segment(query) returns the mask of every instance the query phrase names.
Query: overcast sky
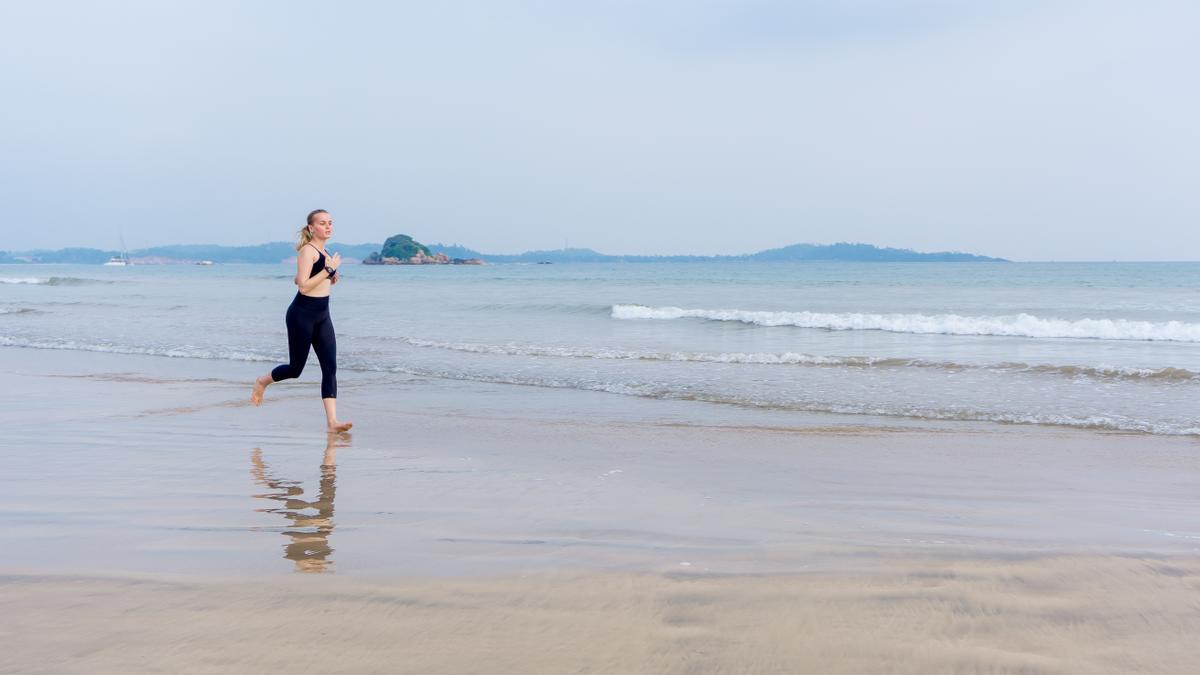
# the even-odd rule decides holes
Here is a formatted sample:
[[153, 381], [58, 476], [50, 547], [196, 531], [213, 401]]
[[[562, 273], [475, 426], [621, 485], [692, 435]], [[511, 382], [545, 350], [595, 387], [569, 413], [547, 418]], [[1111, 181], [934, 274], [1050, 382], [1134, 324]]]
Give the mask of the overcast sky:
[[985, 2], [918, 0], [572, 2], [66, 2], [5, 0], [0, 6], [0, 181], [6, 225], [0, 250], [81, 246], [117, 249], [121, 231], [130, 249], [172, 243], [250, 244], [291, 239], [309, 209], [330, 209], [339, 242], [378, 242], [396, 232], [497, 253], [569, 245], [613, 253], [742, 253], [800, 242], [855, 241], [928, 250], [961, 250], [1025, 260], [1200, 259], [1200, 3], [1159, 1]]

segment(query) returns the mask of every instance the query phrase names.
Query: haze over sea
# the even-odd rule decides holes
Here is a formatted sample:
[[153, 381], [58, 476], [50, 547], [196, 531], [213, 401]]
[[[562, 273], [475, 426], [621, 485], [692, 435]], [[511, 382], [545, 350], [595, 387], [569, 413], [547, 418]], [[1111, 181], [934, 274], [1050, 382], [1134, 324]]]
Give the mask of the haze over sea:
[[[369, 371], [401, 382], [414, 376], [608, 392], [634, 405], [639, 397], [729, 404], [713, 410], [760, 409], [791, 425], [825, 414], [860, 416], [863, 424], [956, 420], [1078, 427], [1166, 435], [1200, 435], [1196, 396], [1200, 391], [1200, 263], [756, 263], [501, 265], [478, 267], [379, 267], [347, 265], [332, 302], [342, 371]], [[173, 358], [271, 364], [285, 360], [284, 311], [294, 291], [288, 265], [140, 266], [23, 265], [0, 268], [0, 344], [6, 349], [72, 350], [154, 355]], [[315, 357], [304, 378], [318, 378]]]

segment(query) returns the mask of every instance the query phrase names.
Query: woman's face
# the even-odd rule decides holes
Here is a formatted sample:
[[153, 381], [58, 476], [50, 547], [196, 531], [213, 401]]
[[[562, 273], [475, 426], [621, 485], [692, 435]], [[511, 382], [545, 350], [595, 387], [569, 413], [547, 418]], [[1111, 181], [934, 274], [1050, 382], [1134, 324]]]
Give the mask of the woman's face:
[[308, 226], [314, 238], [321, 240], [326, 240], [332, 237], [333, 225], [332, 217], [328, 213], [322, 212], [313, 216], [313, 222]]

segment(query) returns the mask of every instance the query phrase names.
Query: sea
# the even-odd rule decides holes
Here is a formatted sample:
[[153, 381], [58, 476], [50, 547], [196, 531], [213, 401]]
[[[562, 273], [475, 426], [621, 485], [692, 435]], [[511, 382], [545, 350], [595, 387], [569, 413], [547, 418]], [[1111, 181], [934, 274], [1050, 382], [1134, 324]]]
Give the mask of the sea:
[[[1200, 263], [789, 263], [492, 264], [483, 266], [345, 266], [330, 305], [338, 337], [339, 372], [373, 372], [381, 386], [415, 377], [511, 384], [516, 397], [525, 387], [602, 391], [616, 398], [690, 400], [714, 410], [768, 410], [787, 423], [801, 423], [813, 413], [866, 423], [937, 421], [1059, 426], [1154, 435], [1200, 435]], [[292, 265], [0, 265], [0, 349], [99, 352], [158, 356], [166, 375], [174, 359], [275, 364], [286, 359], [285, 310], [293, 295]]]

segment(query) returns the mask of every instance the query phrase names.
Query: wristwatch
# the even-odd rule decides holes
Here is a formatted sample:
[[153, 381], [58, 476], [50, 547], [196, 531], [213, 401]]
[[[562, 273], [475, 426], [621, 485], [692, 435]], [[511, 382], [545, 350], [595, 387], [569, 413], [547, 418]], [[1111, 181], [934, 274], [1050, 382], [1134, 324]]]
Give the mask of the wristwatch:
[[332, 278], [336, 273], [336, 269], [331, 267], [331, 266], [326, 265], [325, 269], [329, 278]]

